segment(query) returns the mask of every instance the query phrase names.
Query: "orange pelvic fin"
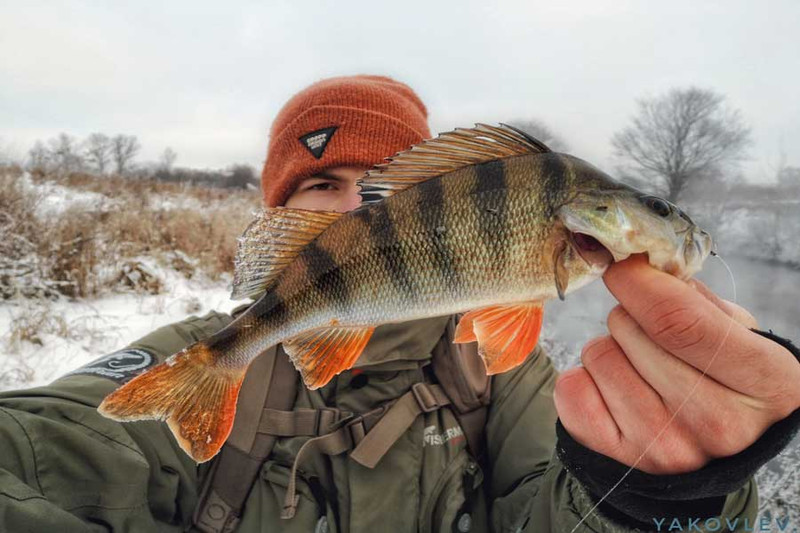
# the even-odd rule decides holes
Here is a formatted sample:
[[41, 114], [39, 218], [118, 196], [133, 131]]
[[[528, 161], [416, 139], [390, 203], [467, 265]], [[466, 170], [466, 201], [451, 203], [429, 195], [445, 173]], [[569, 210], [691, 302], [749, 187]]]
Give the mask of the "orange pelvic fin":
[[507, 371], [521, 364], [534, 349], [537, 343], [541, 329], [543, 314], [543, 304], [540, 300], [509, 305], [493, 306], [471, 311], [465, 314], [459, 322], [454, 335], [454, 342], [461, 343], [477, 341], [479, 353], [483, 358], [487, 368], [487, 373], [491, 375]]
[[106, 417], [123, 422], [150, 419], [165, 420], [182, 449], [197, 462], [207, 462], [217, 453], [229, 435], [233, 424], [238, 394], [246, 369], [221, 368], [213, 365], [213, 356], [208, 347], [201, 343], [196, 343], [135, 378], [107, 396], [97, 410]]
[[362, 328], [350, 327], [339, 327], [319, 329], [302, 334], [283, 343], [283, 347], [292, 360], [302, 376], [305, 384], [309, 389], [316, 389], [325, 385], [337, 374], [352, 367], [365, 348], [375, 328], [371, 326]]

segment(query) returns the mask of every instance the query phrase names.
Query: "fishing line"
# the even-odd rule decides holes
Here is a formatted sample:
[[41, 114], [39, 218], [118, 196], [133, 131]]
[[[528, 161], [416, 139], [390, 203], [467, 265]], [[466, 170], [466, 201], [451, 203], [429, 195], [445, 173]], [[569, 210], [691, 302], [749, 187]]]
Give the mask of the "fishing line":
[[[672, 415], [646, 448], [620, 478], [597, 502], [581, 519], [569, 533], [575, 533], [578, 528], [590, 517], [603, 501], [607, 499], [638, 465], [669, 427], [682, 409], [688, 402], [698, 386], [706, 375], [710, 367], [720, 352], [722, 347], [727, 339], [735, 322], [734, 316], [730, 316], [728, 328], [719, 345], [706, 366], [701, 375], [694, 384], [687, 395]], [[733, 304], [737, 303], [737, 294], [736, 285], [733, 273], [727, 263], [716, 253], [712, 251], [711, 255], [719, 260], [727, 270], [733, 290]]]

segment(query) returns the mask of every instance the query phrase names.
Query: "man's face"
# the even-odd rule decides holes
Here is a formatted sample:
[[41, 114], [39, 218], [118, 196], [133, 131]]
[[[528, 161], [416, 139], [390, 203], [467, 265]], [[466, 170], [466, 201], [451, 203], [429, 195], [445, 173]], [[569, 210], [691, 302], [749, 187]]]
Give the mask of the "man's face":
[[347, 212], [360, 206], [361, 198], [359, 194], [360, 187], [356, 185], [356, 180], [364, 175], [367, 169], [359, 167], [333, 167], [323, 172], [307, 178], [302, 181], [284, 203], [285, 207], [313, 210]]

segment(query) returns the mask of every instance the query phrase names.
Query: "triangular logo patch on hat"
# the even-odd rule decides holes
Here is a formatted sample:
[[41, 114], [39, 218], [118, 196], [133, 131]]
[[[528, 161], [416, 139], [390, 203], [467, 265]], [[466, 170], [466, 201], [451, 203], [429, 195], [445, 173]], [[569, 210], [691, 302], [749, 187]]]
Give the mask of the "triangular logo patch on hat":
[[333, 126], [317, 130], [304, 135], [299, 138], [299, 140], [310, 152], [316, 159], [320, 159], [322, 156], [331, 138], [338, 127], [337, 126]]

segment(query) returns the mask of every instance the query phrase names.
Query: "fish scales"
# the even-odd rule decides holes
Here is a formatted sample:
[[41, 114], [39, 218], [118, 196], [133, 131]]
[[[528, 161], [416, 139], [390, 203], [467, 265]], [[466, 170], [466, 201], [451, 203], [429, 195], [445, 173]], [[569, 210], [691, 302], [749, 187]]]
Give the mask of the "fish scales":
[[[360, 209], [350, 217], [343, 217], [306, 247], [278, 281], [275, 290], [288, 309], [281, 320], [286, 324], [292, 317], [303, 318], [294, 322], [292, 328], [275, 328], [278, 321], [268, 320], [272, 334], [264, 337], [262, 327], [243, 332], [255, 342], [243, 343], [239, 350], [256, 354], [275, 343], [277, 338], [294, 335], [304, 330], [329, 325], [333, 319], [340, 325], [359, 325], [388, 321], [397, 322], [464, 311], [464, 298], [469, 298], [467, 307], [487, 305], [500, 294], [520, 302], [543, 294], [542, 284], [550, 288], [552, 266], [540, 260], [548, 255], [547, 241], [548, 214], [564, 189], [562, 180], [534, 180], [530, 174], [565, 167], [563, 162], [551, 163], [539, 159], [562, 159], [554, 153], [541, 156], [523, 156], [462, 169], [428, 181], [402, 195], [395, 195], [378, 204]], [[513, 215], [514, 225], [509, 227], [509, 214]], [[539, 193], [548, 195], [536, 200]]]
[[[481, 307], [502, 295], [516, 302], [547, 295], [552, 275], [552, 248], [547, 241], [554, 207], [564, 200], [571, 181], [590, 178], [585, 172], [576, 174], [573, 164], [556, 153], [515, 157], [458, 170], [425, 182], [401, 195], [390, 196], [384, 202], [358, 210], [352, 217], [343, 217], [304, 249], [279, 280], [275, 290], [286, 306], [277, 307], [281, 319], [267, 318], [264, 327], [252, 328], [243, 334], [254, 341], [239, 343], [237, 360], [253, 357], [282, 338], [310, 328], [329, 325], [333, 319], [340, 325], [357, 325], [389, 321], [403, 321], [463, 311], [465, 307]], [[291, 328], [276, 326], [300, 317]], [[359, 314], [347, 313], [348, 309], [358, 310]], [[262, 334], [268, 328], [272, 335]], [[405, 306], [398, 310], [397, 302]]]
[[[260, 295], [254, 304], [222, 331], [185, 349], [108, 396], [99, 408], [104, 415], [121, 420], [166, 418], [181, 447], [200, 462], [216, 453], [230, 429], [239, 385], [249, 362], [269, 347], [281, 342], [308, 386], [315, 389], [355, 363], [377, 325], [462, 313], [453, 342], [477, 342], [488, 373], [503, 372], [519, 364], [533, 351], [542, 323], [543, 301], [564, 295], [599, 277], [608, 265], [633, 253], [648, 253], [652, 265], [685, 278], [697, 271], [711, 248], [711, 238], [674, 205], [618, 183], [587, 163], [571, 156], [549, 152], [544, 145], [513, 128], [479, 125], [473, 129], [461, 129], [403, 152], [362, 179], [363, 206], [346, 214], [312, 212], [286, 208], [268, 208], [248, 228], [240, 241], [234, 292], [245, 296]], [[194, 379], [202, 390], [186, 385]]]

